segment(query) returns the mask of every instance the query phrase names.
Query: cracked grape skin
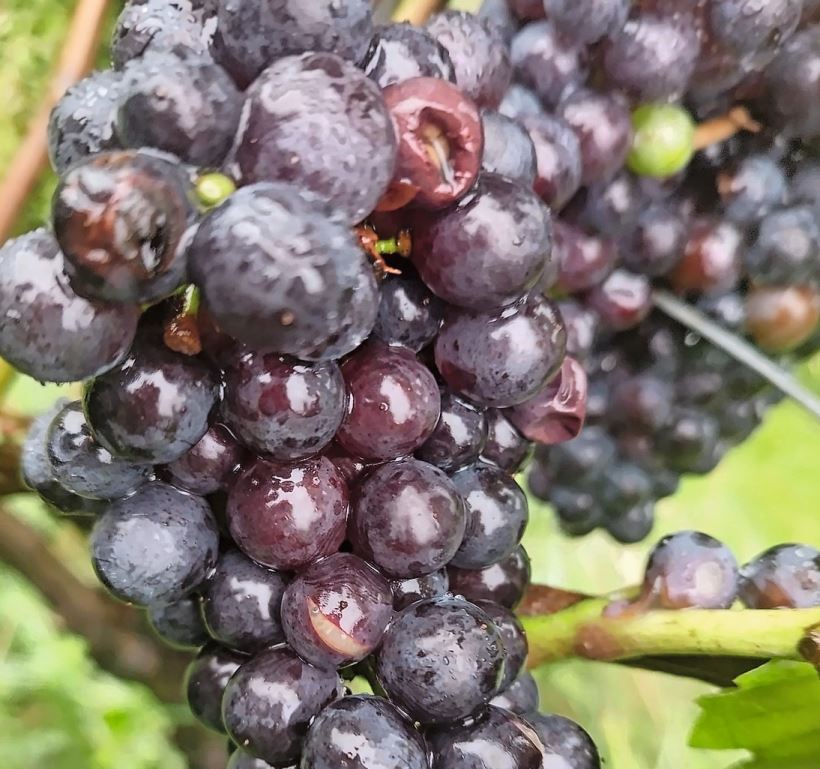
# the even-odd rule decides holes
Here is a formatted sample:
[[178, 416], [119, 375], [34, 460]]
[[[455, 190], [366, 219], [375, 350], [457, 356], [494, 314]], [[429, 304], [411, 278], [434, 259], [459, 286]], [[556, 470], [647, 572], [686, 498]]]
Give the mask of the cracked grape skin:
[[170, 602], [182, 598], [202, 585], [216, 563], [219, 537], [216, 520], [204, 499], [180, 491], [164, 483], [154, 482], [144, 486], [128, 498], [112, 503], [96, 524], [91, 537], [92, 562], [99, 579], [119, 599], [141, 606]]
[[204, 647], [187, 668], [184, 685], [188, 706], [193, 714], [199, 721], [210, 729], [221, 733], [225, 733], [221, 712], [221, 703], [224, 691], [230, 679], [247, 658], [213, 643]]
[[497, 769], [503, 766], [518, 769], [542, 769], [542, 747], [539, 739], [527, 722], [514, 714], [491, 705], [475, 722], [427, 731], [427, 737], [432, 757], [433, 769]]
[[342, 698], [328, 706], [311, 725], [305, 744], [300, 765], [301, 769], [386, 769], [394, 767], [402, 769], [428, 769], [426, 746], [422, 736], [394, 705], [381, 698], [365, 695]]
[[83, 497], [103, 500], [124, 497], [137, 489], [152, 477], [151, 465], [137, 464], [114, 456], [93, 438], [79, 402], [73, 402], [65, 405], [52, 421], [47, 433], [47, 452], [54, 480], [64, 488]]
[[217, 562], [215, 570], [202, 590], [202, 615], [211, 637], [221, 644], [242, 653], [254, 653], [267, 646], [285, 641], [280, 619], [280, 608], [288, 579], [286, 575], [259, 565], [237, 550], [232, 549], [223, 553]]
[[495, 407], [508, 407], [521, 403], [535, 395], [548, 380], [557, 373], [565, 354], [566, 333], [559, 314], [553, 305], [541, 297], [530, 296], [501, 311], [486, 313], [450, 310], [435, 346], [435, 359], [439, 372], [452, 389], [484, 405]]
[[342, 683], [335, 670], [317, 668], [302, 660], [291, 650], [284, 645], [268, 648], [241, 666], [228, 682], [222, 702], [223, 721], [229, 735], [234, 742], [249, 753], [274, 765], [281, 765], [298, 760], [310, 722], [327, 706], [342, 694]]
[[116, 456], [157, 464], [171, 462], [182, 456], [204, 436], [208, 429], [209, 416], [217, 401], [218, 385], [214, 372], [199, 359], [175, 353], [160, 343], [144, 338], [136, 343], [121, 366], [87, 383], [84, 395], [84, 408], [90, 428], [99, 442]]
[[344, 540], [348, 511], [348, 490], [344, 478], [328, 458], [318, 457], [292, 465], [283, 465], [260, 458], [239, 477], [228, 495], [227, 512], [230, 532], [238, 547], [247, 555], [262, 564], [279, 570], [290, 571], [304, 568], [318, 558], [336, 552]]
[[428, 215], [414, 230], [413, 262], [427, 286], [449, 304], [478, 311], [485, 311], [510, 304], [536, 284], [550, 258], [552, 243], [551, 214], [538, 196], [524, 185], [496, 174], [484, 173], [469, 193], [454, 206], [435, 215]]
[[200, 596], [192, 595], [167, 604], [158, 604], [148, 607], [147, 614], [150, 625], [162, 641], [173, 648], [182, 649], [198, 649], [206, 645], [211, 639], [203, 620], [200, 605]]
[[393, 174], [397, 145], [392, 121], [378, 86], [353, 65], [331, 54], [318, 53], [280, 59], [263, 72], [248, 91], [233, 155], [235, 164], [244, 185], [271, 180], [289, 182], [327, 201], [344, 216], [348, 224], [355, 224], [371, 213], [387, 188]]
[[313, 564], [294, 578], [285, 591], [281, 609], [282, 624], [288, 644], [304, 659], [320, 667], [344, 667], [364, 659], [376, 649], [393, 614], [392, 595], [389, 582], [372, 566], [354, 555], [347, 553], [336, 553]]
[[349, 230], [327, 206], [296, 187], [281, 183], [260, 183], [240, 189], [204, 218], [190, 248], [190, 274], [201, 290], [208, 311], [223, 331], [258, 352], [276, 352], [300, 357], [323, 358], [325, 353], [312, 354], [319, 346], [329, 344], [351, 321], [351, 301], [361, 289], [361, 280], [374, 281], [369, 263]]
[[344, 417], [347, 400], [344, 382], [338, 365], [333, 362], [307, 363], [287, 357], [251, 353], [226, 372], [222, 413], [228, 426], [232, 428], [247, 447], [282, 461], [298, 460], [316, 454], [328, 445], [335, 435]]
[[428, 725], [443, 724], [467, 718], [482, 709], [497, 692], [504, 673], [505, 655], [500, 633], [485, 612], [464, 600], [450, 597], [420, 601], [410, 606], [397, 616], [388, 628], [376, 657], [376, 676], [390, 698], [398, 704], [414, 719]]
[[519, 544], [529, 519], [529, 513], [526, 494], [508, 474], [493, 465], [478, 463], [461, 470], [452, 476], [452, 481], [464, 502], [467, 524], [463, 541], [451, 564], [457, 568], [480, 569], [499, 562], [510, 555]]
[[466, 521], [463, 503], [454, 484], [442, 471], [432, 465], [413, 459], [408, 459], [386, 464], [372, 472], [359, 487], [354, 498], [348, 535], [356, 551], [394, 578], [421, 577], [442, 568], [451, 561], [463, 539]]
[[16, 368], [42, 382], [73, 382], [100, 374], [117, 365], [127, 353], [135, 335], [139, 311], [136, 306], [103, 304], [80, 297], [72, 290], [65, 272], [65, 260], [52, 234], [42, 229], [9, 241], [0, 248], [0, 355]]
[[262, 0], [250, 3], [239, 0], [221, 0], [218, 9], [218, 32], [214, 41], [213, 55], [232, 75], [240, 86], [245, 87], [269, 64], [282, 57], [311, 51], [332, 53], [352, 62], [359, 62], [364, 58], [373, 34], [372, 10], [370, 0], [345, 0], [344, 4], [331, 0]]

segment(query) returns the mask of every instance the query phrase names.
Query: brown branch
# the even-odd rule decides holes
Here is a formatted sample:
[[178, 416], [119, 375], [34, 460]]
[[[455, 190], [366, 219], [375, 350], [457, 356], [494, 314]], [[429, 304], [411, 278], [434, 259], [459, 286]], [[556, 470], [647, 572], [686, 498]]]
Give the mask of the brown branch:
[[99, 41], [108, 0], [78, 0], [76, 8], [58, 64], [46, 94], [37, 112], [28, 125], [27, 132], [0, 185], [0, 243], [6, 240], [16, 220], [47, 161], [47, 130], [50, 112], [68, 88], [83, 77], [91, 68]]
[[711, 119], [699, 124], [696, 129], [692, 147], [697, 151], [726, 140], [730, 138], [741, 131], [756, 133], [762, 129], [761, 124], [754, 120], [747, 109], [742, 106], [736, 106], [723, 115]]
[[539, 584], [531, 584], [528, 588], [521, 603], [516, 612], [522, 616], [532, 616], [548, 614], [553, 614], [576, 604], [590, 596], [580, 593], [574, 592]]

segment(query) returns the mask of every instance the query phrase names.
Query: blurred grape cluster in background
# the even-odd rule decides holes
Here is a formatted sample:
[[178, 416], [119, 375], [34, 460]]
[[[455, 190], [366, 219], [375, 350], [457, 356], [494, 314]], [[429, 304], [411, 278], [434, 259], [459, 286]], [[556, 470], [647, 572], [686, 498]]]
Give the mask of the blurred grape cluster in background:
[[[0, 561], [0, 764], [6, 769], [161, 769], [175, 769], [189, 765], [180, 744], [180, 731], [192, 726], [184, 708], [162, 704], [148, 688], [118, 679], [99, 669], [89, 655], [85, 639], [67, 633], [35, 587]], [[639, 581], [648, 548], [662, 534], [684, 528], [700, 529], [728, 543], [742, 562], [778, 541], [820, 543], [818, 458], [820, 454], [820, 425], [790, 402], [772, 410], [763, 427], [707, 477], [685, 480], [678, 494], [661, 504], [656, 530], [644, 544], [623, 547], [599, 532], [580, 540], [567, 540], [555, 527], [553, 515], [533, 499], [532, 518], [525, 543], [533, 562], [533, 580], [582, 591], [603, 592]], [[542, 708], [576, 718], [592, 733], [610, 767], [636, 769], [718, 769], [732, 764], [731, 754], [698, 751], [684, 747], [697, 710], [695, 699], [711, 687], [658, 674], [577, 661], [560, 663], [538, 671]], [[0, 172], [8, 167], [45, 90], [74, 5], [66, 0], [3, 0], [0, 10], [0, 80], [4, 102], [0, 118]], [[30, 497], [17, 496], [2, 503], [28, 524], [41, 532], [83, 583], [94, 585], [82, 534], [73, 524], [57, 520]], [[43, 387], [21, 376], [5, 396], [8, 410], [23, 414], [39, 413], [62, 392], [58, 387]], [[45, 173], [14, 231], [25, 231], [44, 221], [55, 179]], [[820, 390], [820, 356], [802, 366], [799, 377], [815, 391]], [[115, 18], [119, 5], [112, 1], [108, 20]]]

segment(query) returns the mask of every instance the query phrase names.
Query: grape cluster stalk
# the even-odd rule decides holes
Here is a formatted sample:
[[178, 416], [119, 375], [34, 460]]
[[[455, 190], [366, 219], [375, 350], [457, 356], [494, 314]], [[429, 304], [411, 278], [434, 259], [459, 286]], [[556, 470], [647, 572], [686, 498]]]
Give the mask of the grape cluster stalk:
[[[22, 452], [26, 485], [62, 514], [94, 517], [90, 554], [97, 576], [114, 597], [145, 610], [158, 635], [177, 648], [197, 650], [183, 685], [194, 717], [229, 741], [229, 769], [598, 769], [599, 752], [584, 727], [558, 714], [538, 713], [538, 690], [526, 667], [549, 658], [539, 619], [520, 621], [515, 612], [530, 584], [530, 560], [521, 543], [529, 518], [528, 498], [516, 478], [527, 467], [531, 493], [552, 503], [564, 531], [577, 537], [601, 526], [622, 543], [642, 541], [652, 530], [655, 501], [674, 492], [681, 474], [706, 472], [753, 431], [776, 396], [764, 377], [653, 309], [653, 297], [676, 294], [719, 323], [788, 362], [816, 348], [820, 310], [819, 26], [801, 0], [775, 0], [756, 16], [745, 13], [743, 0], [704, 0], [690, 7], [663, 0], [487, 0], [475, 14], [452, 9], [410, 23], [375, 24], [371, 0], [129, 0], [114, 29], [111, 67], [73, 85], [50, 114], [48, 155], [59, 177], [50, 224], [0, 247], [0, 356], [41, 382], [83, 382], [81, 399], [57, 404], [33, 424]], [[740, 569], [728, 548], [704, 534], [683, 531], [658, 543], [636, 595], [569, 607], [622, 644], [613, 628], [696, 610], [719, 613], [740, 602], [759, 612], [820, 607], [820, 554], [805, 545], [779, 545]], [[553, 648], [603, 658], [632, 655], [586, 647], [557, 620]], [[769, 651], [788, 656], [794, 628], [775, 621], [786, 640]], [[540, 635], [530, 650], [525, 627]]]

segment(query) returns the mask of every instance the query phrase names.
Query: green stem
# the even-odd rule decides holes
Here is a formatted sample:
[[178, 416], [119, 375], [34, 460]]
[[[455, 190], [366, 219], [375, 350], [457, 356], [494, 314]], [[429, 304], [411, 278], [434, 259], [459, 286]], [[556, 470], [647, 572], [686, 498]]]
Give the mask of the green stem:
[[607, 617], [601, 615], [611, 599], [595, 599], [584, 601], [555, 614], [521, 618], [528, 633], [530, 649], [529, 666], [535, 667], [543, 663], [569, 657], [578, 657], [602, 661], [616, 661], [654, 655], [692, 655], [800, 659], [799, 645], [809, 630], [820, 623], [820, 608], [785, 610], [717, 610], [650, 611], [642, 614]]

